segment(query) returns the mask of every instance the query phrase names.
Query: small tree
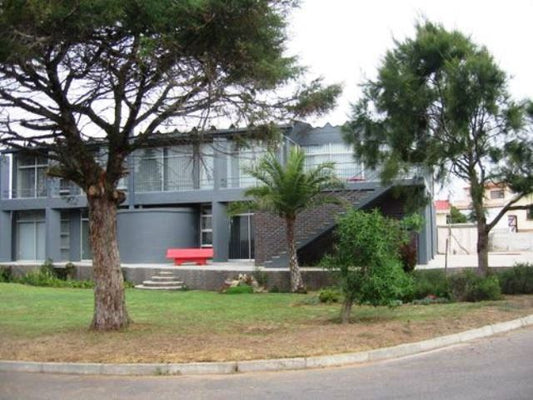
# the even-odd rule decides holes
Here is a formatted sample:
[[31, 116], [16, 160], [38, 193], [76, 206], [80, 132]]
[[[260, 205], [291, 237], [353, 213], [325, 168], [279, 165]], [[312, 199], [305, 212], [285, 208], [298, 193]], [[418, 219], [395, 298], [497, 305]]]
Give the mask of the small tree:
[[323, 258], [322, 263], [338, 276], [340, 286], [344, 296], [344, 301], [341, 313], [342, 323], [348, 323], [353, 303], [369, 303], [375, 306], [380, 305], [391, 305], [408, 293], [411, 287], [410, 277], [404, 273], [399, 257], [399, 246], [404, 242], [402, 230], [398, 222], [384, 217], [376, 210], [369, 213], [353, 210], [339, 219], [336, 231], [337, 242], [334, 255]]
[[[477, 247], [479, 273], [488, 273], [488, 234], [507, 211], [527, 207], [515, 205], [519, 200], [533, 191], [533, 141], [530, 133], [524, 129], [526, 122], [527, 104], [513, 102], [507, 92], [508, 78], [485, 48], [477, 45], [458, 31], [447, 31], [441, 26], [427, 22], [416, 26], [416, 38], [396, 43], [396, 47], [387, 53], [378, 71], [377, 80], [364, 82], [364, 96], [354, 105], [352, 121], [346, 126], [345, 138], [354, 145], [356, 154], [370, 167], [381, 166], [383, 180], [390, 180], [408, 172], [416, 163], [434, 169], [437, 179], [444, 180], [449, 174], [468, 182], [478, 233]], [[516, 194], [490, 222], [484, 212], [484, 191], [489, 182], [507, 185]]]
[[451, 206], [450, 210], [449, 219], [450, 217], [449, 223], [454, 224], [467, 223], [468, 221], [468, 217], [464, 214], [459, 211], [455, 206]]
[[246, 170], [249, 174], [259, 180], [260, 185], [246, 190], [245, 195], [251, 197], [251, 201], [240, 203], [235, 207], [267, 211], [284, 219], [286, 226], [286, 236], [288, 249], [291, 291], [296, 292], [305, 290], [298, 263], [295, 239], [295, 230], [296, 218], [299, 213], [306, 209], [329, 203], [340, 204], [341, 200], [330, 193], [324, 192], [342, 188], [342, 184], [335, 176], [333, 163], [324, 163], [305, 171], [305, 153], [300, 149], [295, 147], [290, 150], [288, 159], [284, 165], [279, 161], [274, 153], [270, 152], [258, 162], [256, 166]]

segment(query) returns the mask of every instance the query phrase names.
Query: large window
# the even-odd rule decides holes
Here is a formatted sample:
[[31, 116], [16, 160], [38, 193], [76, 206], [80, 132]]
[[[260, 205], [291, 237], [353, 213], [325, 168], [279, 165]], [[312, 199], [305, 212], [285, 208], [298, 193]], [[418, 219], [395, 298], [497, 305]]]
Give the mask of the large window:
[[185, 191], [197, 189], [208, 189], [213, 187], [213, 177], [214, 161], [213, 150], [209, 144], [199, 146], [187, 145], [162, 148], [148, 148], [138, 152], [135, 167], [135, 187], [137, 192], [172, 191]]
[[88, 211], [83, 209], [81, 216], [81, 233], [80, 237], [81, 243], [81, 260], [88, 260], [92, 259], [92, 253], [90, 245], [89, 230], [89, 224]]
[[237, 215], [232, 217], [230, 223], [230, 232], [229, 255], [229, 259], [254, 259], [255, 248], [254, 235], [254, 215], [251, 213]]
[[311, 168], [325, 162], [335, 162], [335, 171], [338, 177], [350, 181], [365, 180], [363, 165], [354, 159], [353, 152], [350, 146], [342, 143], [327, 143], [327, 144], [308, 146], [304, 146], [303, 148], [306, 155], [306, 168]]
[[17, 168], [16, 191], [13, 197], [22, 198], [46, 197], [46, 169], [48, 165], [46, 159], [37, 157], [21, 156], [18, 157]]
[[212, 247], [213, 243], [212, 215], [211, 207], [207, 206], [203, 206], [201, 210], [200, 223], [200, 239], [201, 247]]
[[60, 232], [60, 256], [62, 261], [66, 261], [70, 260], [70, 214], [63, 212], [61, 213]]
[[32, 211], [21, 212], [17, 213], [16, 224], [16, 256], [17, 260], [45, 260], [45, 216], [44, 212]]
[[247, 147], [238, 148], [233, 151], [227, 166], [228, 167], [227, 171], [228, 187], [240, 188], [253, 186], [257, 184], [257, 180], [250, 175], [246, 170], [256, 165], [258, 161], [266, 154], [266, 149], [258, 143], [249, 143]]

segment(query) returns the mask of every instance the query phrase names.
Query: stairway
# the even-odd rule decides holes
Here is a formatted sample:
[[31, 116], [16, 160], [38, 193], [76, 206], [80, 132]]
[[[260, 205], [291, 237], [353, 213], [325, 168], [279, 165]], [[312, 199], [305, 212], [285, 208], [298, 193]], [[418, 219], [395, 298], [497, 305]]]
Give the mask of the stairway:
[[[299, 229], [297, 229], [296, 238], [296, 245], [298, 252], [305, 247], [311, 245], [324, 235], [331, 234], [336, 225], [336, 220], [338, 216], [345, 213], [346, 209], [332, 207], [329, 213], [323, 214], [321, 218], [315, 218], [317, 217], [309, 212], [309, 216], [304, 210], [302, 221]], [[362, 208], [388, 191], [389, 187], [376, 187], [371, 190], [352, 190], [350, 195], [344, 196], [355, 209]], [[262, 263], [265, 268], [274, 268], [287, 267], [289, 262], [287, 251], [285, 249], [286, 243], [283, 240], [283, 250], [279, 250]], [[284, 238], [284, 234], [277, 237]]]
[[173, 271], [169, 271], [163, 270], [164, 271], [159, 271], [156, 275], [152, 276], [150, 280], [146, 280], [141, 284], [134, 287], [140, 289], [155, 290], [181, 290], [185, 288], [183, 281], [178, 280], [176, 276]]

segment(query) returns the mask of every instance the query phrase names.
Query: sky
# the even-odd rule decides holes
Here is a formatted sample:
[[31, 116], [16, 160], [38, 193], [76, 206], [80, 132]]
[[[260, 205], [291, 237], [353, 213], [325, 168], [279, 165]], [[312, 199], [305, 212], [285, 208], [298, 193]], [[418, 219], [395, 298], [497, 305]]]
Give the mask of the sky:
[[308, 67], [308, 79], [322, 75], [326, 83], [343, 83], [344, 91], [337, 108], [326, 116], [309, 120], [314, 125], [319, 126], [329, 122], [334, 125], [345, 123], [350, 113], [350, 105], [360, 97], [359, 84], [366, 79], [373, 79], [386, 51], [394, 48], [394, 40], [402, 41], [409, 37], [414, 37], [414, 24], [423, 19], [440, 23], [447, 29], [456, 29], [471, 37], [475, 43], [486, 46], [502, 69], [511, 77], [509, 89], [515, 99], [533, 97], [533, 54], [531, 43], [533, 36], [533, 0], [484, 1], [474, 0], [369, 0], [365, 1], [349, 0], [301, 0], [300, 8], [293, 11], [290, 18], [288, 54], [298, 56], [301, 64]]

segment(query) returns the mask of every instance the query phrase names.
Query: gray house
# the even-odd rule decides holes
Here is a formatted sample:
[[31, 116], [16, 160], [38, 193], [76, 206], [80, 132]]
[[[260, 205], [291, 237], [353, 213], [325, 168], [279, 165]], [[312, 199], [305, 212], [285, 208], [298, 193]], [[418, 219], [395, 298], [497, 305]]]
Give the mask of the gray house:
[[[120, 184], [128, 196], [118, 212], [118, 238], [122, 262], [128, 263], [165, 263], [166, 249], [180, 247], [213, 247], [216, 261], [255, 259], [256, 265], [273, 266], [286, 266], [284, 226], [277, 218], [263, 214], [246, 213], [230, 217], [225, 213], [229, 203], [243, 200], [243, 190], [257, 182], [243, 171], [243, 167], [251, 165], [267, 151], [260, 141], [250, 140], [246, 129], [213, 130], [203, 135], [201, 142], [189, 141], [178, 135], [165, 134], [128, 158], [129, 174]], [[68, 182], [46, 177], [47, 160], [7, 151], [0, 154], [0, 261], [40, 261], [49, 258], [57, 262], [86, 260], [92, 258], [88, 241], [88, 220], [86, 199], [79, 189]], [[401, 216], [403, 200], [394, 196], [391, 187], [382, 187], [375, 171], [369, 170], [353, 158], [352, 151], [342, 140], [340, 128], [329, 125], [317, 128], [301, 123], [282, 127], [282, 139], [277, 148], [280, 160], [285, 158], [291, 146], [299, 146], [306, 151], [306, 164], [311, 167], [324, 161], [335, 161], [337, 175], [346, 182], [346, 189], [336, 194], [347, 199], [357, 208], [380, 208], [388, 215]], [[297, 229], [299, 256], [303, 263], [314, 263], [332, 244], [335, 218], [342, 209], [334, 206], [326, 206], [303, 213], [299, 219]], [[418, 263], [427, 263], [435, 253], [435, 212], [429, 204], [423, 212], [426, 224], [417, 237]], [[397, 184], [416, 188], [428, 194], [432, 192], [432, 181], [414, 167], [412, 176]], [[95, 151], [102, 160], [106, 158], [105, 147], [95, 145]]]

